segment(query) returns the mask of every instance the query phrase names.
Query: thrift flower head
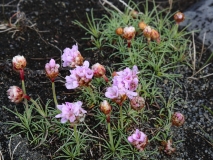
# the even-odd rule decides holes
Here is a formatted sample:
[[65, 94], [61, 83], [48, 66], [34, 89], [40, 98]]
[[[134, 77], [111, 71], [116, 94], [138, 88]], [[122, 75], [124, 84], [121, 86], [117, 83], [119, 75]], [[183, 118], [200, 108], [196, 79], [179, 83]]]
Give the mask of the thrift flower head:
[[74, 45], [73, 44], [72, 49], [68, 48], [65, 48], [63, 52], [62, 57], [61, 57], [63, 61], [63, 67], [72, 67], [72, 68], [77, 66], [81, 66], [83, 63], [83, 57], [82, 57], [80, 52], [78, 50], [78, 46], [76, 45]]
[[172, 125], [179, 127], [179, 126], [183, 125], [183, 124], [185, 121], [184, 115], [178, 112], [175, 112], [172, 116], [171, 122], [172, 120]]
[[152, 30], [150, 26], [146, 26], [143, 31], [143, 35], [147, 38], [148, 42], [152, 39], [151, 38]]
[[100, 106], [100, 110], [106, 115], [110, 114], [110, 113], [112, 109], [111, 105], [107, 102], [109, 101], [103, 100], [105, 101], [101, 102]]
[[11, 86], [7, 91], [8, 98], [12, 101], [10, 102], [18, 103], [22, 101], [24, 97], [24, 93], [23, 93], [22, 89], [16, 86]]
[[132, 109], [137, 110], [142, 110], [140, 109], [144, 108], [145, 104], [145, 102], [144, 98], [139, 96], [137, 96], [133, 97], [130, 101], [130, 102]]
[[147, 144], [148, 144], [148, 140], [147, 135], [137, 129], [136, 130], [132, 135], [128, 137], [128, 141], [140, 151], [143, 151]]
[[65, 77], [66, 81], [65, 85], [67, 89], [74, 89], [80, 86], [87, 86], [89, 84], [93, 77], [93, 73], [94, 71], [89, 68], [89, 63], [90, 62], [86, 61], [83, 64], [83, 66], [77, 66], [74, 70], [70, 70], [71, 75]]
[[161, 144], [164, 148], [164, 152], [169, 155], [170, 155], [174, 152], [175, 152], [176, 149], [172, 147], [172, 140], [170, 139], [167, 141], [162, 141]]
[[135, 36], [135, 32], [136, 34], [135, 28], [132, 26], [128, 26], [130, 27], [125, 27], [123, 30], [123, 36], [125, 39], [130, 40], [134, 38]]
[[27, 64], [25, 57], [23, 56], [18, 55], [14, 57], [13, 58], [12, 60], [13, 68], [16, 72], [17, 71], [24, 69], [26, 66], [26, 62]]
[[84, 120], [85, 114], [86, 113], [88, 112], [84, 110], [81, 106], [82, 106], [82, 102], [80, 101], [72, 103], [66, 102], [66, 103], [61, 105], [57, 105], [57, 108], [62, 112], [54, 117], [59, 118], [61, 118], [61, 123], [67, 123], [65, 122], [70, 121], [70, 123], [74, 123], [81, 122]]
[[49, 63], [46, 63], [45, 67], [46, 75], [51, 79], [55, 79], [58, 75], [59, 73], [58, 68], [61, 66], [58, 64], [56, 64], [54, 59], [51, 59]]
[[121, 105], [121, 103], [126, 99], [126, 95], [129, 99], [131, 99], [135, 96], [137, 96], [137, 93], [133, 91], [135, 91], [137, 89], [138, 85], [138, 78], [137, 74], [139, 73], [138, 70], [137, 66], [133, 66], [133, 69], [127, 68], [122, 71], [114, 73], [113, 76], [113, 82], [112, 86], [107, 88], [107, 90], [105, 94], [106, 97], [111, 99], [117, 103], [117, 104]]

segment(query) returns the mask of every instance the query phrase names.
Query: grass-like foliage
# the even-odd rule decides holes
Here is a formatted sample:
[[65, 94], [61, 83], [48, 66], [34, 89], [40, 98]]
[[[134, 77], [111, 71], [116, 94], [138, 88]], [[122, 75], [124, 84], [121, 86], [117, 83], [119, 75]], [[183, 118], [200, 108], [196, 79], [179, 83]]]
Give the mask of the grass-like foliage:
[[[94, 46], [85, 49], [94, 50], [103, 56], [114, 57], [119, 57], [120, 62], [113, 65], [117, 67], [116, 74], [111, 67], [106, 66], [107, 73], [104, 78], [92, 78], [90, 82], [81, 79], [78, 83], [78, 95], [74, 102], [82, 102], [83, 111], [79, 114], [75, 116], [76, 120], [66, 119], [62, 117], [71, 117], [68, 110], [65, 116], [60, 112], [63, 112], [62, 106], [57, 103], [54, 80], [58, 73], [51, 74], [46, 70], [47, 75], [51, 80], [53, 92], [54, 106], [48, 101], [44, 107], [37, 101], [32, 100], [26, 93], [23, 82], [24, 94], [22, 97], [32, 102], [32, 106], [25, 103], [26, 108], [24, 113], [7, 109], [20, 119], [18, 122], [9, 122], [11, 129], [18, 128], [19, 133], [25, 134], [31, 144], [37, 148], [43, 146], [56, 150], [52, 152], [52, 159], [87, 159], [89, 156], [92, 159], [130, 159], [134, 160], [141, 159], [155, 159], [162, 151], [166, 154], [172, 154], [175, 150], [171, 140], [173, 138], [172, 129], [176, 126], [182, 125], [184, 121], [177, 121], [185, 118], [179, 113], [174, 114], [174, 107], [181, 100], [173, 96], [173, 89], [170, 94], [165, 96], [162, 92], [160, 85], [166, 80], [172, 82], [176, 85], [176, 79], [182, 76], [175, 73], [178, 68], [187, 63], [188, 46], [190, 41], [186, 36], [188, 33], [183, 30], [179, 31], [172, 14], [157, 10], [155, 3], [152, 11], [148, 11], [148, 2], [145, 6], [143, 14], [139, 9], [136, 4], [130, 2], [124, 13], [105, 8], [108, 13], [99, 19], [95, 18], [91, 10], [91, 16], [87, 14], [88, 22], [86, 26], [75, 20], [75, 24], [86, 30], [86, 39], [90, 39]], [[127, 67], [138, 81], [136, 89], [132, 90], [140, 98], [133, 102], [137, 104], [142, 108], [135, 109], [129, 92], [121, 93], [119, 98], [109, 98], [106, 93], [110, 87], [114, 85], [115, 81], [120, 81], [119, 76]], [[145, 36], [144, 30], [139, 27], [140, 21], [149, 26], [160, 34], [157, 40]], [[124, 37], [123, 28], [131, 26], [135, 28], [135, 35], [128, 39]], [[65, 84], [68, 89], [75, 89], [74, 79], [71, 80], [72, 86]], [[120, 27], [123, 34], [118, 34], [115, 32]], [[132, 8], [138, 11], [136, 15], [132, 15]], [[73, 76], [75, 69], [71, 68]], [[24, 74], [22, 69], [19, 74]], [[136, 74], [135, 65], [138, 69]], [[62, 118], [61, 121], [56, 118]], [[122, 83], [125, 80], [121, 79]], [[78, 105], [73, 103], [72, 105]]]

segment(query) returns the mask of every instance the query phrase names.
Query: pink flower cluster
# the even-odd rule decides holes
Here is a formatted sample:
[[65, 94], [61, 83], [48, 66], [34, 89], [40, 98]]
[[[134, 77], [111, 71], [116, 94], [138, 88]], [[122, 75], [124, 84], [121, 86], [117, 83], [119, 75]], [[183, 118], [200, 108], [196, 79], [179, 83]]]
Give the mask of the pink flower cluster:
[[128, 141], [140, 151], [143, 151], [147, 144], [148, 144], [148, 140], [147, 135], [137, 129], [136, 130], [132, 135], [128, 137]]
[[76, 101], [78, 102], [68, 103], [70, 102], [65, 102], [65, 104], [59, 105], [57, 105], [57, 108], [62, 112], [54, 117], [59, 118], [61, 118], [61, 123], [66, 123], [69, 119], [70, 123], [74, 123], [81, 122], [84, 120], [85, 114], [86, 113], [88, 112], [84, 110], [81, 106], [82, 106], [82, 102], [80, 101]]
[[78, 51], [78, 47], [77, 45], [73, 45], [72, 48], [73, 49], [67, 48], [65, 48], [63, 52], [63, 56], [62, 54], [61, 58], [63, 62], [63, 67], [72, 67], [81, 66], [83, 63], [83, 57], [82, 57], [80, 52]]
[[86, 60], [83, 64], [83, 66], [76, 66], [76, 68], [72, 70], [70, 70], [71, 75], [65, 77], [66, 81], [65, 85], [67, 89], [74, 89], [80, 86], [87, 86], [92, 79], [93, 77], [94, 71], [89, 68], [89, 62], [87, 61]]
[[46, 75], [52, 80], [54, 81], [54, 79], [58, 76], [59, 72], [59, 70], [58, 70], [60, 66], [58, 63], [57, 65], [54, 59], [51, 59], [49, 63], [46, 63], [45, 68]]
[[137, 66], [133, 66], [133, 69], [127, 68], [122, 71], [118, 72], [116, 72], [114, 77], [113, 78], [113, 83], [111, 87], [108, 87], [106, 93], [105, 91], [105, 96], [108, 98], [112, 99], [114, 101], [118, 104], [121, 105], [122, 103], [126, 98], [126, 96], [130, 99], [131, 99], [135, 96], [137, 96], [137, 92], [133, 92], [137, 89], [138, 85], [138, 78], [137, 74], [139, 73], [138, 70]]

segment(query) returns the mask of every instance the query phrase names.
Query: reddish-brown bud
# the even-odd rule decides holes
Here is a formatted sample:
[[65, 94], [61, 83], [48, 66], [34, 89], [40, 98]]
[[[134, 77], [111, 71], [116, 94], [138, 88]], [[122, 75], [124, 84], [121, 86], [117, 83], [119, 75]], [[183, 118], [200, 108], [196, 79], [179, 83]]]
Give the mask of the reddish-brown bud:
[[182, 12], [178, 12], [174, 15], [174, 19], [176, 22], [178, 24], [184, 21], [185, 17], [183, 13]]
[[151, 39], [157, 41], [155, 42], [160, 43], [160, 34], [158, 33], [159, 32], [154, 29], [152, 29], [151, 32]]

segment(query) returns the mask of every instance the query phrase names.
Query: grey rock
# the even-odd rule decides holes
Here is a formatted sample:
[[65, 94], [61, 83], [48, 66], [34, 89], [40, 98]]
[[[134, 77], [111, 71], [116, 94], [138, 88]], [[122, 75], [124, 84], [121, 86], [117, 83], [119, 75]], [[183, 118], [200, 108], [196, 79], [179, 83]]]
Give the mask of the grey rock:
[[181, 28], [188, 26], [187, 30], [190, 31], [196, 31], [198, 39], [199, 40], [202, 42], [204, 38], [204, 43], [212, 52], [213, 50], [213, 38], [212, 40], [213, 34], [213, 1], [211, 0], [200, 0], [200, 1], [196, 3], [189, 8], [184, 12], [185, 16], [185, 21], [179, 24]]

